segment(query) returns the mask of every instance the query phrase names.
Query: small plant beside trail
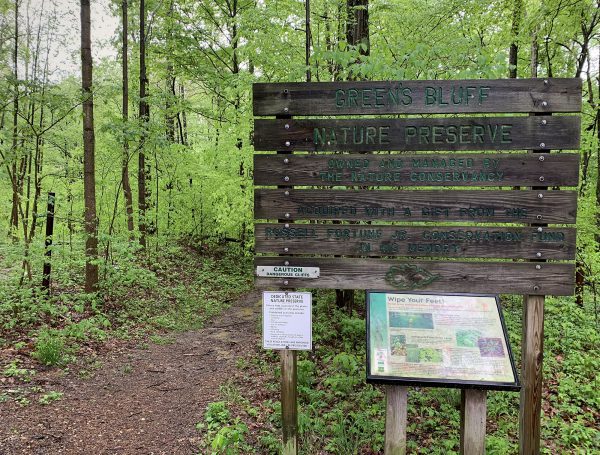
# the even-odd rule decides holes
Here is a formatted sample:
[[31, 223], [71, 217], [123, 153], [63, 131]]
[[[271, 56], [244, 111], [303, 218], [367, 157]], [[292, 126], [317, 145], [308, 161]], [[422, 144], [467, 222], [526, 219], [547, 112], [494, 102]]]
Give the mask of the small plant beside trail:
[[32, 355], [35, 358], [41, 363], [48, 366], [58, 365], [65, 358], [65, 343], [63, 337], [56, 332], [44, 330], [39, 334], [35, 349]]
[[203, 433], [203, 438], [201, 446], [205, 450], [201, 453], [211, 453], [211, 455], [233, 455], [249, 453], [253, 450], [247, 443], [245, 437], [248, 432], [248, 428], [245, 423], [241, 422], [240, 418], [232, 418], [229, 410], [225, 401], [219, 401], [208, 404], [204, 416], [203, 421], [197, 424], [196, 428]]

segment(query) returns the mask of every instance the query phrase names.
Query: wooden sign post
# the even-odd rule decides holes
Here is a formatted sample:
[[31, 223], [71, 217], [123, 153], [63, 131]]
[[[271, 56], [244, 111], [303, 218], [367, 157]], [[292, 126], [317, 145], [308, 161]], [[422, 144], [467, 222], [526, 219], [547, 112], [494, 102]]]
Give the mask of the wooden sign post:
[[[581, 109], [581, 79], [534, 79], [434, 81], [367, 81], [254, 84], [254, 115], [272, 117], [255, 120], [254, 201], [257, 269], [292, 267], [318, 270], [318, 274], [257, 276], [257, 287], [402, 290], [417, 290], [446, 293], [456, 292], [524, 294], [522, 397], [520, 419], [520, 453], [539, 454], [544, 295], [572, 295], [574, 286], [575, 230], [566, 226], [576, 222], [577, 193], [570, 188], [578, 186], [579, 154], [564, 152], [580, 148], [580, 120], [578, 115], [551, 116], [550, 113], [578, 113]], [[481, 420], [485, 413], [485, 393], [464, 390], [462, 453], [480, 453], [483, 435]], [[397, 412], [390, 411], [385, 453], [401, 453], [406, 434], [397, 436], [396, 430], [403, 427], [403, 390], [387, 389], [388, 402]], [[356, 118], [333, 119], [322, 116], [362, 116]], [[391, 118], [400, 113], [406, 118]]]

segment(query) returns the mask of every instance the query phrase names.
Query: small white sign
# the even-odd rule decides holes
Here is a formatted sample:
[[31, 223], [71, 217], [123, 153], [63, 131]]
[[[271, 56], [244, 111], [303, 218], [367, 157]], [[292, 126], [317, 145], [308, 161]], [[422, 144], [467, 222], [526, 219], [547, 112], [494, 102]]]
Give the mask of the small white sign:
[[260, 277], [298, 278], [319, 278], [320, 274], [320, 268], [318, 267], [283, 266], [257, 266], [256, 271], [256, 275]]
[[312, 294], [308, 292], [263, 292], [263, 349], [312, 350]]

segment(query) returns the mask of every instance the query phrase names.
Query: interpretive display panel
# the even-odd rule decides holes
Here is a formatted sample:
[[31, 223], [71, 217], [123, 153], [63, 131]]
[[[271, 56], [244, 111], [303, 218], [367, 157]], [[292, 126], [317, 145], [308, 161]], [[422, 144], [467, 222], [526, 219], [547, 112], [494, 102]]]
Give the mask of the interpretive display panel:
[[312, 350], [312, 294], [308, 292], [263, 292], [263, 349]]
[[502, 389], [519, 390], [519, 384], [498, 298], [490, 295], [476, 295], [367, 292], [367, 380], [371, 382], [454, 387], [482, 387], [488, 389]]

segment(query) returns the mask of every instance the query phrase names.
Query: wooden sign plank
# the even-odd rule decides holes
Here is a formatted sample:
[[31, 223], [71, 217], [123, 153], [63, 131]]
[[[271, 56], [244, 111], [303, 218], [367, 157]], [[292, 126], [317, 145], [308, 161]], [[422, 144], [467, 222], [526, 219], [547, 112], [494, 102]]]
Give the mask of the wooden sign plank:
[[577, 193], [573, 191], [554, 191], [436, 190], [397, 191], [391, 190], [309, 190], [255, 189], [254, 211], [256, 219], [311, 220], [430, 221], [441, 222], [450, 221], [500, 223], [558, 223], [571, 224], [576, 222]]
[[255, 116], [280, 115], [424, 114], [447, 113], [520, 113], [580, 112], [581, 108], [581, 79], [546, 78], [541, 79], [461, 80], [411, 81], [367, 81], [290, 83], [253, 83], [253, 111]]
[[304, 186], [316, 185], [357, 186], [530, 186], [540, 185], [541, 180], [547, 186], [577, 186], [579, 178], [579, 154], [504, 154], [347, 154], [292, 155], [280, 156], [275, 154], [254, 156], [254, 184], [259, 185], [280, 185], [284, 182], [289, 185]]
[[408, 226], [340, 224], [297, 224], [289, 225], [272, 223], [274, 224], [255, 224], [255, 252], [260, 253], [301, 254], [318, 254], [356, 256], [457, 257], [480, 258], [549, 259], [575, 260], [576, 231], [574, 228], [540, 228], [452, 226]]
[[546, 295], [573, 295], [575, 264], [556, 263], [478, 262], [464, 262], [410, 261], [379, 259], [335, 258], [256, 257], [255, 266], [264, 266], [283, 265], [286, 260], [290, 266], [308, 266], [320, 268], [320, 278], [307, 280], [287, 278], [255, 278], [255, 285], [260, 288], [278, 287], [289, 288], [307, 287], [316, 288], [397, 290], [419, 290], [431, 292], [458, 292], [519, 294], [538, 293]]
[[394, 119], [390, 118], [352, 119], [267, 120], [262, 118], [254, 121], [254, 150], [333, 151], [361, 151], [400, 150], [404, 151], [473, 150], [578, 149], [580, 141], [580, 116], [551, 116], [545, 118], [531, 117], [484, 117], [422, 118]]

